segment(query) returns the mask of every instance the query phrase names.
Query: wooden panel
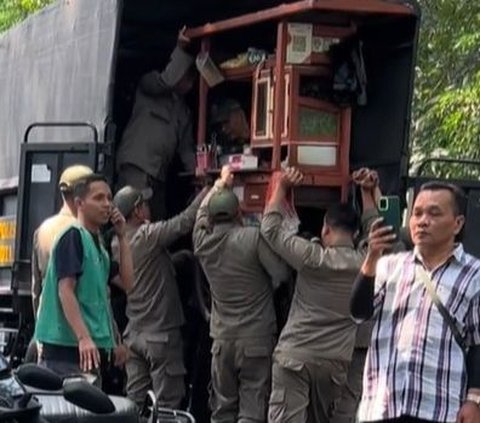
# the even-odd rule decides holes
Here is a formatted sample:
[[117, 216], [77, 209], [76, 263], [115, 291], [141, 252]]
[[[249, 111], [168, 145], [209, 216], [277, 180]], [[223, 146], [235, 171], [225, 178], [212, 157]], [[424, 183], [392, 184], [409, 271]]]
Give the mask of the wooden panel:
[[220, 69], [226, 81], [247, 81], [252, 79], [256, 69], [256, 66], [252, 65], [253, 66], [247, 66], [238, 68], [226, 69]]
[[276, 170], [280, 169], [281, 159], [281, 145], [284, 122], [285, 83], [285, 65], [286, 55], [287, 33], [287, 23], [283, 21], [278, 24], [277, 31], [276, 58], [274, 85], [274, 103], [273, 128], [273, 140], [272, 163], [272, 169]]
[[245, 186], [244, 197], [244, 202], [247, 207], [263, 207], [265, 203], [266, 192], [268, 184], [248, 184], [248, 182]]
[[220, 69], [223, 75], [226, 80], [252, 80], [257, 72], [260, 65], [261, 69], [272, 69], [275, 65], [275, 59], [270, 57], [266, 61], [259, 65], [258, 64], [239, 67], [239, 68], [224, 69]]
[[187, 30], [185, 35], [191, 38], [197, 38], [222, 32], [268, 21], [285, 19], [291, 16], [313, 10], [330, 12], [334, 11], [355, 14], [363, 13], [380, 14], [407, 16], [416, 14], [414, 10], [406, 5], [390, 3], [382, 0], [337, 0], [333, 1], [319, 0], [306, 0], [288, 4], [284, 4], [273, 8], [251, 13], [214, 23], [209, 23], [205, 25]]

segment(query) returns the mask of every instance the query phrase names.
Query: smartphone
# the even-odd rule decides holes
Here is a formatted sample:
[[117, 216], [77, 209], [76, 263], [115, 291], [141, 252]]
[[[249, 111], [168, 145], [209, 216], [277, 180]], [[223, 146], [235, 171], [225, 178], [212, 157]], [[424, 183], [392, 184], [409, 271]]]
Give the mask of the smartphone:
[[379, 200], [378, 207], [379, 215], [384, 218], [383, 222], [385, 226], [393, 226], [393, 232], [398, 235], [401, 225], [400, 200], [398, 196], [382, 196]]

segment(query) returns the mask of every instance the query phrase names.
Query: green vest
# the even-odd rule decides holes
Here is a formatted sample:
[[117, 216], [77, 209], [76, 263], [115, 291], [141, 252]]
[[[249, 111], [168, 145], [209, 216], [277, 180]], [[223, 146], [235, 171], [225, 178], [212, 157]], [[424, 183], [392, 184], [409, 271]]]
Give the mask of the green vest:
[[103, 246], [98, 248], [90, 232], [77, 223], [68, 227], [55, 241], [49, 260], [43, 286], [42, 298], [35, 329], [35, 339], [40, 342], [63, 346], [78, 346], [78, 340], [65, 317], [58, 293], [58, 281], [55, 263], [55, 252], [59, 240], [65, 232], [74, 227], [80, 231], [83, 248], [83, 263], [82, 274], [77, 280], [75, 292], [82, 317], [92, 339], [98, 348], [109, 349], [114, 348], [114, 339], [109, 308], [109, 300], [107, 286], [110, 269], [110, 259]]

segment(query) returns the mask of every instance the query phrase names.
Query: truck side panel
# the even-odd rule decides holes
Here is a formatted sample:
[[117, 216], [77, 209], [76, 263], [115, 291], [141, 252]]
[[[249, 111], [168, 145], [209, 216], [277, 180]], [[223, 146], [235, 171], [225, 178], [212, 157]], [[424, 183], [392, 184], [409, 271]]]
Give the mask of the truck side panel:
[[[114, 53], [120, 4], [119, 0], [88, 0], [68, 1], [62, 0], [32, 16], [21, 24], [0, 37], [0, 85], [2, 92], [0, 99], [0, 120], [2, 152], [0, 156], [0, 187], [12, 187], [18, 184], [20, 156], [20, 144], [27, 126], [33, 122], [60, 121], [89, 121], [99, 128], [103, 128], [108, 117], [110, 105], [110, 94], [114, 64]], [[41, 128], [32, 133], [31, 142], [89, 142], [88, 133], [69, 128]]]

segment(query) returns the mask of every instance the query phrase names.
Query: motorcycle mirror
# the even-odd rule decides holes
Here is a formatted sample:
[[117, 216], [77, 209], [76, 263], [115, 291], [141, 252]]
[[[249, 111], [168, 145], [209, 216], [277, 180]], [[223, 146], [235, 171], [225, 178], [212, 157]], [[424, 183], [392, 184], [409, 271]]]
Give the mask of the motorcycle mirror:
[[19, 366], [15, 373], [20, 382], [28, 386], [38, 389], [49, 391], [57, 391], [62, 389], [63, 385], [63, 379], [51, 370], [30, 363]]
[[101, 390], [85, 381], [74, 381], [66, 383], [63, 387], [63, 392], [64, 398], [72, 404], [96, 414], [108, 414], [115, 411], [115, 406], [109, 397]]

